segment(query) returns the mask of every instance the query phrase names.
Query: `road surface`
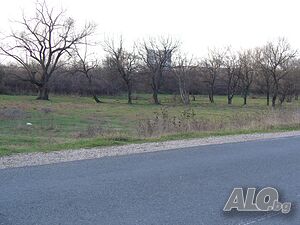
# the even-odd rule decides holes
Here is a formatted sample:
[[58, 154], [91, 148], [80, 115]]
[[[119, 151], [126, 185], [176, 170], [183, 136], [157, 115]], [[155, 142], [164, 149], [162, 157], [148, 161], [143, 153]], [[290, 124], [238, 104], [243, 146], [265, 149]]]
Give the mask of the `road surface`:
[[[7, 225], [49, 225], [74, 225], [97, 224], [112, 225], [117, 224], [140, 225], [157, 224], [184, 225], [261, 224], [279, 225], [300, 224], [300, 213], [298, 208], [300, 201], [300, 137], [292, 137], [269, 140], [197, 147], [158, 152], [71, 162], [31, 167], [6, 169], [0, 170], [0, 225]], [[247, 212], [232, 212], [224, 213], [222, 210], [231, 192], [234, 187], [253, 187], [260, 188], [269, 186], [274, 187], [278, 189], [282, 201], [291, 201], [293, 205], [290, 214]]]

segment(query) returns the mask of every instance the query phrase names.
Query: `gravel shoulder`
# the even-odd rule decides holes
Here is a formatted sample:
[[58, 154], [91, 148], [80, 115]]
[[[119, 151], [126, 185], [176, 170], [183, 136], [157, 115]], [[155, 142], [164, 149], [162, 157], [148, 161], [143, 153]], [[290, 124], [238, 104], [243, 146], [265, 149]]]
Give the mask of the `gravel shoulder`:
[[152, 152], [191, 147], [220, 144], [241, 142], [259, 140], [280, 138], [296, 136], [300, 136], [300, 131], [292, 131], [288, 132], [264, 133], [247, 134], [203, 138], [197, 139], [181, 140], [153, 143], [133, 144], [118, 146], [99, 148], [68, 150], [58, 151], [46, 153], [37, 152], [37, 153], [16, 154], [16, 155], [0, 157], [0, 169], [19, 167], [42, 165], [65, 162], [98, 158], [110, 156], [115, 156], [132, 154]]

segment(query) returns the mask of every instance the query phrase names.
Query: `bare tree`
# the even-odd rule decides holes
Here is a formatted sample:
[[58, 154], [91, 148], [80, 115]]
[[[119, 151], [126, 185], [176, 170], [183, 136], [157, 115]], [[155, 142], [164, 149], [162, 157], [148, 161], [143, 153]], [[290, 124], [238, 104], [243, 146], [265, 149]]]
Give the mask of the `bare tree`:
[[285, 76], [284, 76], [280, 82], [279, 88], [278, 97], [280, 104], [283, 104], [283, 102], [292, 102], [294, 96], [296, 100], [296, 98], [299, 86], [299, 60], [292, 60], [290, 63], [290, 69], [289, 73]]
[[131, 51], [127, 51], [124, 47], [123, 41], [122, 37], [121, 37], [117, 46], [116, 45], [114, 40], [106, 40], [104, 49], [108, 54], [109, 59], [110, 57], [110, 62], [109, 64], [112, 69], [117, 71], [120, 74], [126, 85], [128, 94], [128, 104], [132, 104], [132, 79], [134, 74], [136, 74], [138, 65], [138, 56], [136, 53], [134, 47]]
[[172, 54], [178, 49], [179, 43], [174, 41], [170, 38], [157, 38], [159, 39], [150, 38], [147, 42], [145, 41], [140, 45], [139, 53], [143, 61], [146, 68], [151, 75], [151, 85], [153, 92], [153, 99], [156, 104], [160, 104], [158, 97], [159, 92], [162, 84], [163, 78], [163, 74], [171, 69], [171, 62]]
[[0, 94], [4, 93], [4, 85], [3, 82], [4, 84], [4, 79], [5, 73], [4, 66], [0, 64]]
[[218, 76], [220, 75], [221, 66], [223, 61], [224, 53], [218, 50], [214, 49], [215, 50], [209, 50], [208, 57], [203, 59], [200, 63], [199, 69], [203, 77], [203, 81], [207, 84], [208, 89], [208, 93], [209, 99], [211, 103], [215, 103], [214, 102], [215, 84]]
[[298, 99], [300, 92], [300, 59], [298, 58], [294, 60], [293, 61], [292, 66], [293, 64], [293, 70], [291, 71], [292, 75], [292, 80], [294, 84], [295, 88], [294, 92], [294, 96], [295, 100], [299, 100]]
[[226, 83], [226, 87], [228, 104], [232, 104], [232, 100], [237, 90], [239, 84], [241, 68], [238, 62], [238, 58], [236, 54], [229, 48], [228, 48], [227, 52], [223, 59], [223, 65], [225, 69], [225, 74], [224, 78]]
[[173, 70], [172, 70], [175, 75], [177, 79], [179, 91], [182, 102], [186, 105], [190, 104], [190, 99], [189, 97], [190, 93], [190, 89], [191, 77], [192, 73], [195, 69], [195, 67], [193, 64], [193, 60], [188, 58], [187, 56], [183, 56], [183, 55], [179, 53], [175, 59], [174, 62]]
[[[36, 86], [39, 92], [37, 99], [44, 100], [48, 100], [49, 88], [49, 80], [62, 63], [63, 58], [69, 55], [72, 48], [86, 37], [93, 33], [95, 26], [91, 24], [87, 24], [81, 31], [77, 33], [74, 28], [74, 20], [65, 16], [65, 11], [62, 10], [56, 13], [53, 8], [48, 8], [48, 7], [45, 1], [43, 2], [37, 2], [35, 16], [31, 18], [29, 18], [24, 15], [21, 21], [15, 22], [23, 29], [20, 31], [12, 31], [10, 35], [6, 37], [7, 44], [0, 47], [3, 54], [12, 58], [18, 62], [27, 72], [27, 78], [22, 80], [30, 82]], [[33, 64], [38, 66], [31, 67]]]
[[263, 70], [264, 76], [271, 77], [272, 83], [271, 82], [272, 100], [272, 106], [275, 107], [277, 98], [279, 93], [280, 82], [290, 71], [290, 64], [292, 60], [296, 57], [297, 51], [292, 49], [290, 45], [285, 38], [279, 38], [276, 43], [270, 42], [265, 45], [262, 49], [262, 53], [260, 58], [258, 62], [259, 62], [260, 66]]
[[239, 56], [238, 61], [240, 69], [239, 77], [240, 81], [240, 85], [242, 96], [244, 101], [244, 105], [248, 104], [247, 103], [247, 98], [249, 94], [252, 83], [253, 85], [254, 77], [257, 73], [255, 69], [255, 57], [253, 56], [254, 52], [251, 50], [249, 49], [241, 52], [239, 52]]
[[278, 99], [280, 104], [282, 105], [285, 101], [287, 102], [291, 102], [293, 97], [295, 93], [295, 85], [294, 81], [291, 76], [291, 74], [289, 74], [286, 76], [280, 82], [280, 84], [278, 94]]
[[84, 42], [79, 44], [79, 45], [75, 44], [74, 47], [74, 51], [75, 55], [74, 59], [74, 64], [75, 72], [79, 72], [83, 74], [87, 78], [90, 90], [93, 97], [96, 103], [100, 103], [102, 102], [97, 96], [94, 89], [93, 84], [93, 75], [95, 74], [95, 70], [100, 67], [98, 61], [91, 52], [90, 54], [88, 50], [89, 44], [86, 37], [84, 41]]
[[262, 65], [263, 57], [263, 49], [261, 48], [257, 48], [256, 47], [254, 56], [255, 58], [255, 63], [258, 75], [257, 79], [257, 83], [259, 87], [260, 90], [266, 94], [267, 106], [271, 105], [270, 104], [270, 99], [272, 83], [272, 77], [270, 72], [265, 69]]

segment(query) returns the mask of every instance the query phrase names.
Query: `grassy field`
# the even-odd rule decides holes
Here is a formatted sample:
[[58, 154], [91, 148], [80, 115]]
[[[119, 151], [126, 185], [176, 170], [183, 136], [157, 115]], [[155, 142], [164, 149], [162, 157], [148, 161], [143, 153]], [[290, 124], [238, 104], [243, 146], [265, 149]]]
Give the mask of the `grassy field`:
[[153, 105], [151, 101], [151, 95], [138, 95], [133, 105], [127, 105], [125, 97], [103, 97], [104, 104], [96, 104], [90, 97], [66, 96], [52, 96], [51, 101], [37, 101], [34, 96], [14, 96], [0, 95], [0, 156], [24, 152], [48, 151], [86, 147], [92, 147], [165, 140], [187, 138], [202, 137], [212, 135], [218, 135], [267, 131], [288, 130], [300, 128], [300, 114], [298, 110], [300, 103], [296, 101], [286, 104], [275, 109], [266, 106], [266, 101], [262, 98], [250, 98], [248, 106], [242, 106], [242, 99], [238, 97], [234, 98], [234, 103], [230, 106], [226, 104], [226, 97], [217, 95], [215, 104], [210, 104], [206, 96], [197, 96], [190, 107], [185, 107], [171, 95], [161, 95], [161, 106]]

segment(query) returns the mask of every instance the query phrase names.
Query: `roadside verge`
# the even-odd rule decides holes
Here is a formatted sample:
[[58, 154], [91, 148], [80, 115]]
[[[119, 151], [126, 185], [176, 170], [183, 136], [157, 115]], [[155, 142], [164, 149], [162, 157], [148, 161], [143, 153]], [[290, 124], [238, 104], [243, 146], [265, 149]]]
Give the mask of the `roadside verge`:
[[259, 140], [280, 138], [296, 136], [300, 136], [300, 131], [291, 131], [287, 132], [265, 133], [244, 134], [202, 138], [197, 139], [181, 140], [136, 144], [131, 144], [120, 146], [87, 149], [69, 150], [58, 151], [46, 153], [39, 152], [35, 153], [29, 153], [0, 157], [0, 169], [19, 167], [42, 165], [64, 162], [99, 158], [109, 156], [113, 156], [143, 153], [160, 151], [183, 148], [194, 147], [199, 146], [220, 144], [241, 142]]

